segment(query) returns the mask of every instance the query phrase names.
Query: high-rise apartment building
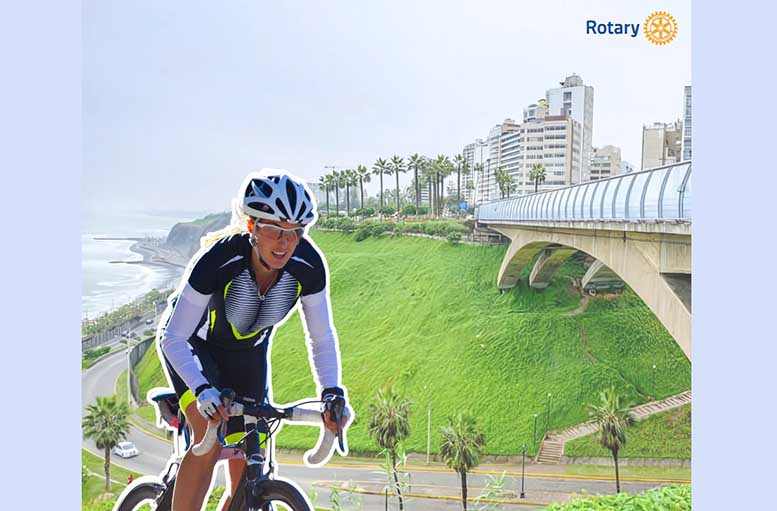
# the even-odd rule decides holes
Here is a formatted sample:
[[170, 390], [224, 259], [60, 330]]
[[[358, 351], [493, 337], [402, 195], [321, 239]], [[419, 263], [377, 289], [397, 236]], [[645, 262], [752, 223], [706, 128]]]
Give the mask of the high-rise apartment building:
[[681, 142], [682, 124], [679, 120], [672, 123], [655, 123], [650, 126], [643, 126], [642, 145], [642, 155], [641, 168], [646, 169], [658, 167], [681, 161]]
[[[579, 147], [582, 134], [582, 126], [569, 116], [546, 116], [542, 108], [532, 112], [538, 105], [531, 105], [523, 112], [527, 121], [519, 124], [511, 119], [506, 119], [503, 123], [492, 128], [487, 141], [483, 146], [484, 167], [483, 176], [478, 183], [474, 204], [496, 200], [503, 197], [495, 178], [497, 169], [502, 169], [512, 176], [515, 187], [510, 196], [535, 193], [535, 182], [529, 178], [534, 165], [541, 165], [545, 170], [545, 181], [538, 184], [537, 189], [541, 191], [556, 188], [570, 184], [573, 175], [580, 175], [580, 163], [575, 154]], [[465, 147], [465, 151], [469, 152], [474, 150], [471, 144]]]
[[469, 169], [469, 173], [462, 177], [462, 193], [469, 204], [476, 204], [480, 202], [480, 198], [478, 195], [479, 185], [484, 178], [485, 170], [485, 164], [488, 159], [488, 144], [481, 139], [476, 139], [475, 142], [466, 145], [462, 151], [462, 155], [466, 162]]
[[588, 180], [592, 149], [593, 110], [594, 104], [594, 90], [592, 86], [584, 85], [582, 78], [575, 74], [568, 76], [560, 83], [561, 87], [546, 90], [547, 115], [554, 116], [569, 116], [581, 125], [581, 135], [579, 147], [573, 147], [573, 158], [578, 161], [575, 166], [578, 170], [571, 178], [570, 184], [577, 184]]
[[621, 150], [617, 146], [607, 145], [600, 148], [593, 148], [593, 152], [590, 164], [590, 180], [593, 181], [610, 177], [620, 174], [622, 170], [623, 163], [621, 157]]
[[683, 124], [683, 129], [681, 153], [681, 157], [682, 161], [691, 160], [692, 156], [692, 138], [691, 134], [692, 128], [692, 86], [684, 86]]
[[495, 171], [502, 166], [502, 157], [503, 149], [502, 138], [505, 134], [516, 132], [520, 129], [520, 124], [509, 118], [504, 120], [502, 124], [498, 124], [491, 128], [486, 142], [487, 148], [487, 158], [484, 163], [484, 177], [479, 184], [477, 190], [477, 196], [480, 202], [486, 202], [499, 199], [500, 197], [499, 189], [495, 179]]

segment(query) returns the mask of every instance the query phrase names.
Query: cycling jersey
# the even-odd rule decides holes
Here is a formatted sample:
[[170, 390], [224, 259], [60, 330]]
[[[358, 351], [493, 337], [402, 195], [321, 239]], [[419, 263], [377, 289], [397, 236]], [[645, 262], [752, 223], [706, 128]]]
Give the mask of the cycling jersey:
[[[319, 388], [340, 387], [340, 365], [336, 334], [332, 323], [327, 286], [328, 274], [325, 260], [313, 242], [305, 237], [301, 238], [286, 265], [279, 273], [276, 282], [264, 296], [260, 297], [251, 263], [252, 251], [248, 232], [224, 237], [208, 248], [202, 250], [194, 257], [181, 287], [171, 299], [167, 319], [160, 333], [160, 348], [183, 409], [195, 398], [191, 393], [207, 383], [218, 387], [221, 382], [212, 381], [213, 375], [203, 375], [203, 362], [197, 356], [206, 349], [221, 375], [236, 371], [245, 372], [247, 368], [231, 367], [229, 360], [239, 361], [242, 356], [255, 362], [256, 371], [249, 371], [256, 380], [256, 385], [250, 385], [262, 391], [248, 396], [258, 400], [265, 400], [267, 350], [275, 325], [284, 321], [299, 301], [312, 365]], [[225, 353], [236, 352], [234, 357]]]
[[301, 296], [308, 296], [322, 291], [326, 284], [326, 272], [322, 257], [307, 238], [301, 238], [293, 254], [264, 299], [260, 299], [251, 263], [252, 247], [249, 242], [249, 235], [245, 233], [222, 238], [197, 259], [188, 278], [188, 283], [201, 294], [210, 295], [207, 312], [199, 321], [196, 332], [198, 337], [225, 349], [245, 349], [259, 344], [269, 338], [274, 325], [284, 320]]

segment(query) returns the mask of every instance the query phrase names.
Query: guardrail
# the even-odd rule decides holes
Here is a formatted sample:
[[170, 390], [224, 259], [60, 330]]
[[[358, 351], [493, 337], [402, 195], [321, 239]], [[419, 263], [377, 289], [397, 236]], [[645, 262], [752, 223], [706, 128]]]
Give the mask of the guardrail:
[[480, 222], [499, 221], [559, 221], [610, 220], [632, 221], [647, 220], [675, 220], [690, 221], [692, 217], [692, 189], [691, 160], [679, 163], [620, 175], [609, 178], [542, 192], [505, 199], [481, 205], [475, 212], [475, 216]]

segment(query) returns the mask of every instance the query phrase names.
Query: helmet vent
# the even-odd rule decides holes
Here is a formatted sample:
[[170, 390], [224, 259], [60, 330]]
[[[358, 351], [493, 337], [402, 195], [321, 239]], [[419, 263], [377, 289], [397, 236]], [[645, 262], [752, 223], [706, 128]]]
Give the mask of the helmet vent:
[[291, 218], [291, 217], [288, 211], [287, 211], [280, 198], [277, 198], [275, 202], [276, 205], [281, 214], [285, 217], [289, 219]]
[[297, 193], [294, 184], [290, 180], [286, 180], [285, 185], [290, 207], [292, 211], [296, 210], [297, 204]]

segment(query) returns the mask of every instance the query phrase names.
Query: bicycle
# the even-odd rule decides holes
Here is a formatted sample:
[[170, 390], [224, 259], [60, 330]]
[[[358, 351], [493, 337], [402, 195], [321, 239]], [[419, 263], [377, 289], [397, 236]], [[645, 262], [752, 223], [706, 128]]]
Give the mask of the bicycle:
[[[272, 440], [282, 421], [296, 422], [320, 426], [322, 431], [316, 447], [305, 453], [304, 459], [307, 466], [320, 466], [332, 456], [336, 441], [340, 455], [348, 455], [344, 429], [335, 434], [323, 426], [322, 412], [318, 409], [303, 408], [304, 404], [324, 402], [326, 410], [331, 410], [338, 427], [343, 416], [346, 420], [346, 426], [352, 415], [341, 398], [325, 401], [313, 400], [297, 403], [284, 408], [277, 408], [267, 404], [249, 403], [238, 397], [230, 389], [224, 389], [221, 395], [226, 408], [232, 416], [245, 415], [246, 431], [244, 436], [234, 444], [224, 445], [221, 432], [223, 421], [219, 423], [209, 422], [203, 441], [190, 447], [194, 455], [203, 455], [211, 450], [217, 441], [222, 442], [222, 453], [241, 453], [246, 461], [246, 467], [236, 489], [228, 511], [267, 511], [275, 509], [274, 504], [281, 504], [293, 511], [312, 511], [313, 507], [309, 500], [296, 484], [289, 480], [275, 478], [274, 447]], [[176, 431], [173, 454], [161, 477], [145, 476], [137, 479], [121, 493], [112, 511], [132, 511], [147, 503], [154, 511], [170, 511], [177, 470], [191, 442], [191, 436], [175, 394], [167, 389], [155, 389], [149, 392], [148, 400], [157, 407], [158, 424]]]

